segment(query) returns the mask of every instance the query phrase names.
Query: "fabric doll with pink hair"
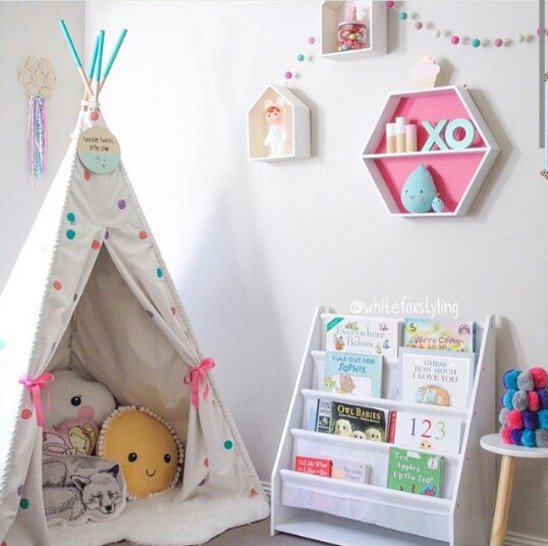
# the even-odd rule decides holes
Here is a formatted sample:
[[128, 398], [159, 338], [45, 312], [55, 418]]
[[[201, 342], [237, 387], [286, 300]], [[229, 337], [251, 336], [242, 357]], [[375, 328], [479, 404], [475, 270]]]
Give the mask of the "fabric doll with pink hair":
[[264, 145], [269, 147], [270, 151], [270, 157], [278, 157], [286, 155], [285, 147], [286, 141], [286, 132], [284, 126], [284, 116], [285, 112], [283, 107], [284, 101], [282, 97], [278, 97], [275, 101], [268, 99], [263, 103], [265, 110], [265, 118], [268, 125], [268, 131], [264, 141]]

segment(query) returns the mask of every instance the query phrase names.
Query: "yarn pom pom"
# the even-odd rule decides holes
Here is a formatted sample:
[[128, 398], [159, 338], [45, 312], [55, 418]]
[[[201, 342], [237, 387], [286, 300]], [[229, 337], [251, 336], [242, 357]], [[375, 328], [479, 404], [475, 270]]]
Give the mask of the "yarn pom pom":
[[539, 427], [542, 429], [548, 430], [548, 409], [543, 409], [537, 412], [539, 421]]
[[502, 381], [504, 386], [508, 389], [517, 389], [517, 379], [521, 372], [520, 370], [510, 369], [504, 373]]
[[508, 408], [503, 407], [500, 412], [499, 415], [499, 420], [500, 424], [504, 427], [507, 426], [507, 417], [510, 410], [506, 409]]
[[507, 391], [504, 395], [502, 399], [502, 403], [506, 408], [510, 410], [514, 409], [513, 406], [512, 400], [514, 395], [517, 391], [514, 389], [512, 389]]
[[500, 433], [501, 441], [506, 444], [512, 444], [511, 434], [511, 430], [508, 427], [504, 426], [500, 429]]
[[539, 409], [548, 409], [548, 389], [544, 388], [537, 391], [536, 391], [538, 395], [539, 399]]
[[538, 428], [539, 422], [538, 413], [535, 411], [525, 410], [522, 414], [522, 418], [524, 427], [529, 430], [533, 431]]
[[537, 429], [535, 432], [536, 440], [536, 446], [540, 448], [548, 448], [548, 430], [541, 429]]
[[524, 430], [521, 439], [523, 445], [527, 447], [536, 447], [536, 438], [535, 431], [533, 430]]
[[530, 373], [533, 379], [534, 383], [534, 387], [538, 389], [548, 387], [548, 374], [547, 370], [541, 367], [534, 367], [529, 370], [529, 374]]
[[511, 443], [515, 445], [521, 445], [522, 443], [521, 436], [522, 438], [522, 430], [511, 430], [510, 435], [511, 433]]
[[532, 411], [537, 411], [542, 408], [540, 408], [540, 403], [539, 396], [538, 392], [533, 390], [534, 391], [530, 391], [527, 393], [528, 401], [528, 409]]
[[519, 411], [523, 411], [529, 408], [529, 403], [528, 392], [521, 390], [517, 390], [512, 398], [512, 404], [514, 409]]
[[519, 429], [523, 429], [523, 424], [522, 413], [517, 410], [510, 410], [507, 416], [507, 423], [509, 428], [513, 430]]
[[524, 371], [518, 376], [517, 381], [518, 389], [526, 391], [530, 391], [534, 389], [534, 383], [532, 375], [529, 371]]

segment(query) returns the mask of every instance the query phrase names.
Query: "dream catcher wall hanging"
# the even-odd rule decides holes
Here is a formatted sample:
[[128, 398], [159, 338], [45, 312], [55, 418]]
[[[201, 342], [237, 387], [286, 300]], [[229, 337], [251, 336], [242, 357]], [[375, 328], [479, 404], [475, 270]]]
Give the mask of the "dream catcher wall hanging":
[[32, 186], [35, 186], [37, 179], [42, 177], [46, 173], [47, 163], [47, 115], [46, 100], [51, 96], [56, 84], [56, 78], [51, 64], [46, 58], [39, 56], [28, 56], [24, 60], [19, 73], [19, 79], [29, 99], [29, 111], [27, 133], [28, 160]]

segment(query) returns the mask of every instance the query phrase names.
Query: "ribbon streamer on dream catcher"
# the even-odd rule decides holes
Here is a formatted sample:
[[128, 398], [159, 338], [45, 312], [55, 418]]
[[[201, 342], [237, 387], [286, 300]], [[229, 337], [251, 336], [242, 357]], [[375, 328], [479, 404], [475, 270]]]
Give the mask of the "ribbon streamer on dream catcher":
[[29, 99], [29, 112], [27, 132], [28, 158], [32, 187], [36, 185], [36, 179], [40, 178], [46, 173], [47, 163], [47, 118], [46, 99], [50, 97], [56, 85], [56, 79], [52, 65], [46, 58], [39, 56], [27, 56], [24, 61], [19, 72], [19, 79]]

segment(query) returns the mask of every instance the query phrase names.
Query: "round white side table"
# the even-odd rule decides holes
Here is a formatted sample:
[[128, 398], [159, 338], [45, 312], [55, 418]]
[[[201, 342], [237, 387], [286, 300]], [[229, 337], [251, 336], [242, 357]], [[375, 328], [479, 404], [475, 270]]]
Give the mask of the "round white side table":
[[480, 441], [481, 447], [486, 450], [497, 454], [502, 455], [500, 472], [490, 542], [490, 546], [504, 546], [512, 488], [515, 459], [520, 458], [548, 459], [548, 448], [530, 448], [502, 443], [499, 433], [494, 433], [482, 437]]

